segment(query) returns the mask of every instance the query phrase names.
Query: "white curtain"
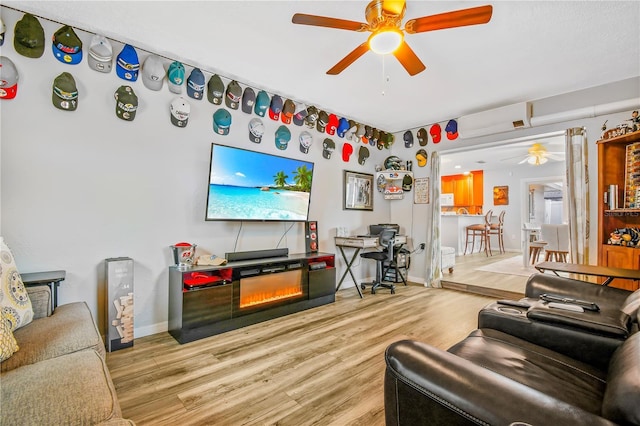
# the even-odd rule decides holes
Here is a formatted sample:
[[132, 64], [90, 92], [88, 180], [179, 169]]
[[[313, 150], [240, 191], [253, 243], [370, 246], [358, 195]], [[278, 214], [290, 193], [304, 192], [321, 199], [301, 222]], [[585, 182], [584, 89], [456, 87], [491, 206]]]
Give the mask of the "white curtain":
[[426, 287], [441, 288], [442, 273], [441, 266], [441, 241], [440, 232], [441, 226], [440, 203], [440, 159], [437, 152], [432, 152], [430, 162], [430, 171], [429, 175], [430, 179], [428, 191], [429, 193], [429, 206], [427, 218], [432, 218], [427, 224], [427, 232], [425, 256], [426, 263], [425, 280], [424, 284]]
[[567, 205], [568, 209], [570, 263], [589, 264], [589, 231], [590, 227], [589, 218], [589, 182], [586, 132], [586, 128], [571, 128], [566, 131], [566, 142], [565, 147], [566, 157]]

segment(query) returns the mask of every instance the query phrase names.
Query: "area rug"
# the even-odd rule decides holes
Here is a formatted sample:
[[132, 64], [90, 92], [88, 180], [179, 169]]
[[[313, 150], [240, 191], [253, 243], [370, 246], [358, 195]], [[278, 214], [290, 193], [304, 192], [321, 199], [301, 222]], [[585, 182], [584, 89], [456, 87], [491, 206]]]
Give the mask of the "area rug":
[[526, 268], [523, 264], [523, 259], [521, 254], [510, 258], [491, 263], [475, 269], [475, 270], [496, 273], [525, 276], [529, 276], [534, 273], [538, 272], [533, 266], [529, 265]]

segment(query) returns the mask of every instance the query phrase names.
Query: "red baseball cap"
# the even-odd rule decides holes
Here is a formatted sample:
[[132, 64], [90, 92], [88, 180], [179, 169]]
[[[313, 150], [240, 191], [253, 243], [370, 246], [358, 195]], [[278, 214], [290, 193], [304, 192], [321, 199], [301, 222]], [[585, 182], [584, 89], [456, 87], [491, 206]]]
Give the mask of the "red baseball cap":
[[329, 114], [328, 119], [328, 123], [326, 129], [326, 133], [330, 135], [334, 135], [336, 131], [339, 121], [338, 117], [334, 114]]
[[282, 112], [283, 104], [282, 98], [278, 95], [274, 95], [271, 100], [270, 107], [268, 111], [269, 116], [272, 120], [277, 121], [278, 121], [280, 117], [280, 113]]
[[441, 129], [440, 125], [437, 123], [433, 125], [432, 125], [430, 129], [430, 133], [432, 137], [434, 143], [439, 143], [441, 140]]
[[350, 158], [350, 156], [353, 152], [353, 148], [351, 144], [347, 142], [343, 143], [342, 158], [344, 162], [348, 162]]

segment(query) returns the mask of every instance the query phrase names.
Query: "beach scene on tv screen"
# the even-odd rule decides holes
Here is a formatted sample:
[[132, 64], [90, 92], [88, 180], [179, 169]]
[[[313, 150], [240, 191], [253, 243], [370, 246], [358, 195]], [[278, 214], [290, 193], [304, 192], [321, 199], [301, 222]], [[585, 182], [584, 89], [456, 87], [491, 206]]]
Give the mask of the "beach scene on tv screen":
[[302, 221], [307, 220], [314, 163], [262, 153], [218, 145], [214, 145], [212, 152], [207, 211], [207, 219], [217, 220], [279, 220]]

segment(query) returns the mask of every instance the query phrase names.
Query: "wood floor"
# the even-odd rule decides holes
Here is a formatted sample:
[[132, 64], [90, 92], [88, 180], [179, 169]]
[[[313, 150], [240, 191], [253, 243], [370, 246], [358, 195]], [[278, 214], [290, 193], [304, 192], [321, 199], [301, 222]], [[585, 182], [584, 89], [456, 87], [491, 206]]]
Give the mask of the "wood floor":
[[340, 289], [334, 303], [186, 344], [180, 346], [167, 332], [136, 339], [133, 347], [107, 354], [107, 360], [124, 415], [140, 425], [362, 425], [384, 425], [383, 386], [385, 348], [392, 342], [407, 338], [422, 340], [445, 350], [477, 327], [477, 311], [496, 298], [446, 289], [431, 289], [417, 284], [399, 285], [394, 296], [382, 289], [372, 296], [367, 290], [361, 300], [355, 288]]
[[482, 271], [479, 271], [475, 268], [491, 263], [499, 261], [522, 254], [515, 252], [495, 253], [491, 256], [486, 256], [483, 251], [474, 253], [456, 257], [456, 262], [453, 273], [443, 271], [443, 287], [451, 289], [455, 289], [490, 296], [496, 299], [504, 298], [517, 299], [524, 297], [524, 291], [526, 282], [528, 277], [518, 275], [500, 274]]

